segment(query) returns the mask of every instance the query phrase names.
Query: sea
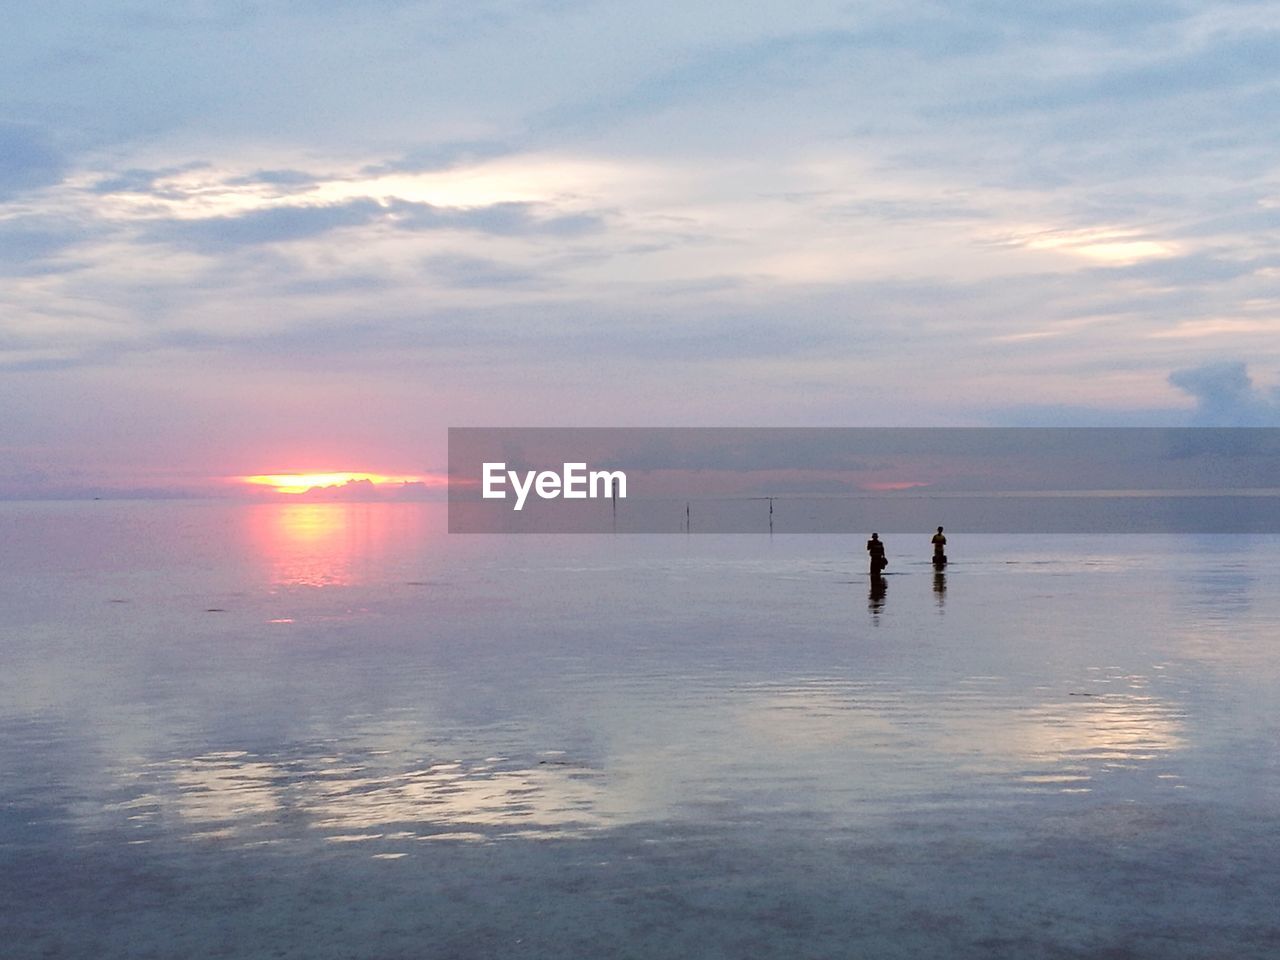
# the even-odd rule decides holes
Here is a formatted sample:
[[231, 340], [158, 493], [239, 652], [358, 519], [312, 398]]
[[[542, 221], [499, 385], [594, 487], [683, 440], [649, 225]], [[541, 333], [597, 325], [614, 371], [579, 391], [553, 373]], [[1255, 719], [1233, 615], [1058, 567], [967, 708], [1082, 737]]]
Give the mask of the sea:
[[868, 578], [864, 529], [809, 535], [449, 535], [442, 504], [182, 501], [0, 503], [0, 951], [6, 958], [281, 958], [383, 960], [394, 958], [1161, 958], [1277, 958], [1280, 945], [1280, 537], [1224, 534], [968, 534], [948, 528], [948, 566], [935, 572], [928, 536], [881, 530], [891, 564], [880, 584]]

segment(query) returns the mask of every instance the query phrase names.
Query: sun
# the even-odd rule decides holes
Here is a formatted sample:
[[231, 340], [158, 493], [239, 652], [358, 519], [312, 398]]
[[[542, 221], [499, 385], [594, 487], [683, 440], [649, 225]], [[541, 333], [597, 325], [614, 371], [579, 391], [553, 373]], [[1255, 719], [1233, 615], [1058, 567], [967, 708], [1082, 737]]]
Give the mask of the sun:
[[338, 487], [355, 482], [368, 482], [376, 485], [414, 483], [428, 483], [431, 478], [411, 475], [387, 475], [363, 472], [331, 472], [323, 473], [278, 474], [243, 476], [236, 479], [249, 485], [271, 487], [275, 493], [290, 494], [301, 494], [316, 488]]

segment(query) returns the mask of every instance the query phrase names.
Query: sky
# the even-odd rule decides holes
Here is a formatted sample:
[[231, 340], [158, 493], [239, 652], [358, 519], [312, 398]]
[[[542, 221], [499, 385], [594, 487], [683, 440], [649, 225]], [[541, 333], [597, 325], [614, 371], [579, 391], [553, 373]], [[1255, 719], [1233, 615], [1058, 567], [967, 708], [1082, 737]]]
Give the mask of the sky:
[[226, 492], [225, 477], [348, 471], [429, 478], [445, 473], [449, 426], [827, 426], [1280, 425], [1280, 68], [1277, 3], [1121, 1], [601, 4], [571, 0], [168, 0], [52, 1], [10, 9], [0, 41], [0, 497]]

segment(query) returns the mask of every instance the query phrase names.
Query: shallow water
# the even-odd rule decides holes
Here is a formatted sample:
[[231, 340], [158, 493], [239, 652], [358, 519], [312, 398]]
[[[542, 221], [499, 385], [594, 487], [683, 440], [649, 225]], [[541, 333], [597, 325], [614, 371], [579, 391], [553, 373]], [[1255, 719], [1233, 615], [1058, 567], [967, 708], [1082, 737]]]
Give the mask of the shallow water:
[[933, 575], [927, 539], [886, 535], [891, 564], [883, 593], [869, 589], [859, 536], [448, 537], [437, 505], [138, 503], [0, 504], [0, 937], [12, 957], [131, 957], [1275, 957], [1280, 951], [1275, 891], [1280, 889], [1280, 600], [1276, 537], [952, 536], [945, 576]]

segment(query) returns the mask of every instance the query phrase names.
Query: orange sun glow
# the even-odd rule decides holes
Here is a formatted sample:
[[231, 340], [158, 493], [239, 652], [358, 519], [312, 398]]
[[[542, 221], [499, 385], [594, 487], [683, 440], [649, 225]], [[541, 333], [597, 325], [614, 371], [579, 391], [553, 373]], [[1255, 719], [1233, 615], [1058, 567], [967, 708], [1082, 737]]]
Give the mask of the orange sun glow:
[[367, 481], [375, 485], [411, 483], [428, 483], [430, 478], [420, 476], [398, 475], [385, 475], [361, 472], [333, 472], [329, 473], [278, 474], [237, 477], [241, 482], [256, 486], [270, 486], [276, 493], [296, 494], [305, 493], [311, 489], [346, 485], [347, 483]]

